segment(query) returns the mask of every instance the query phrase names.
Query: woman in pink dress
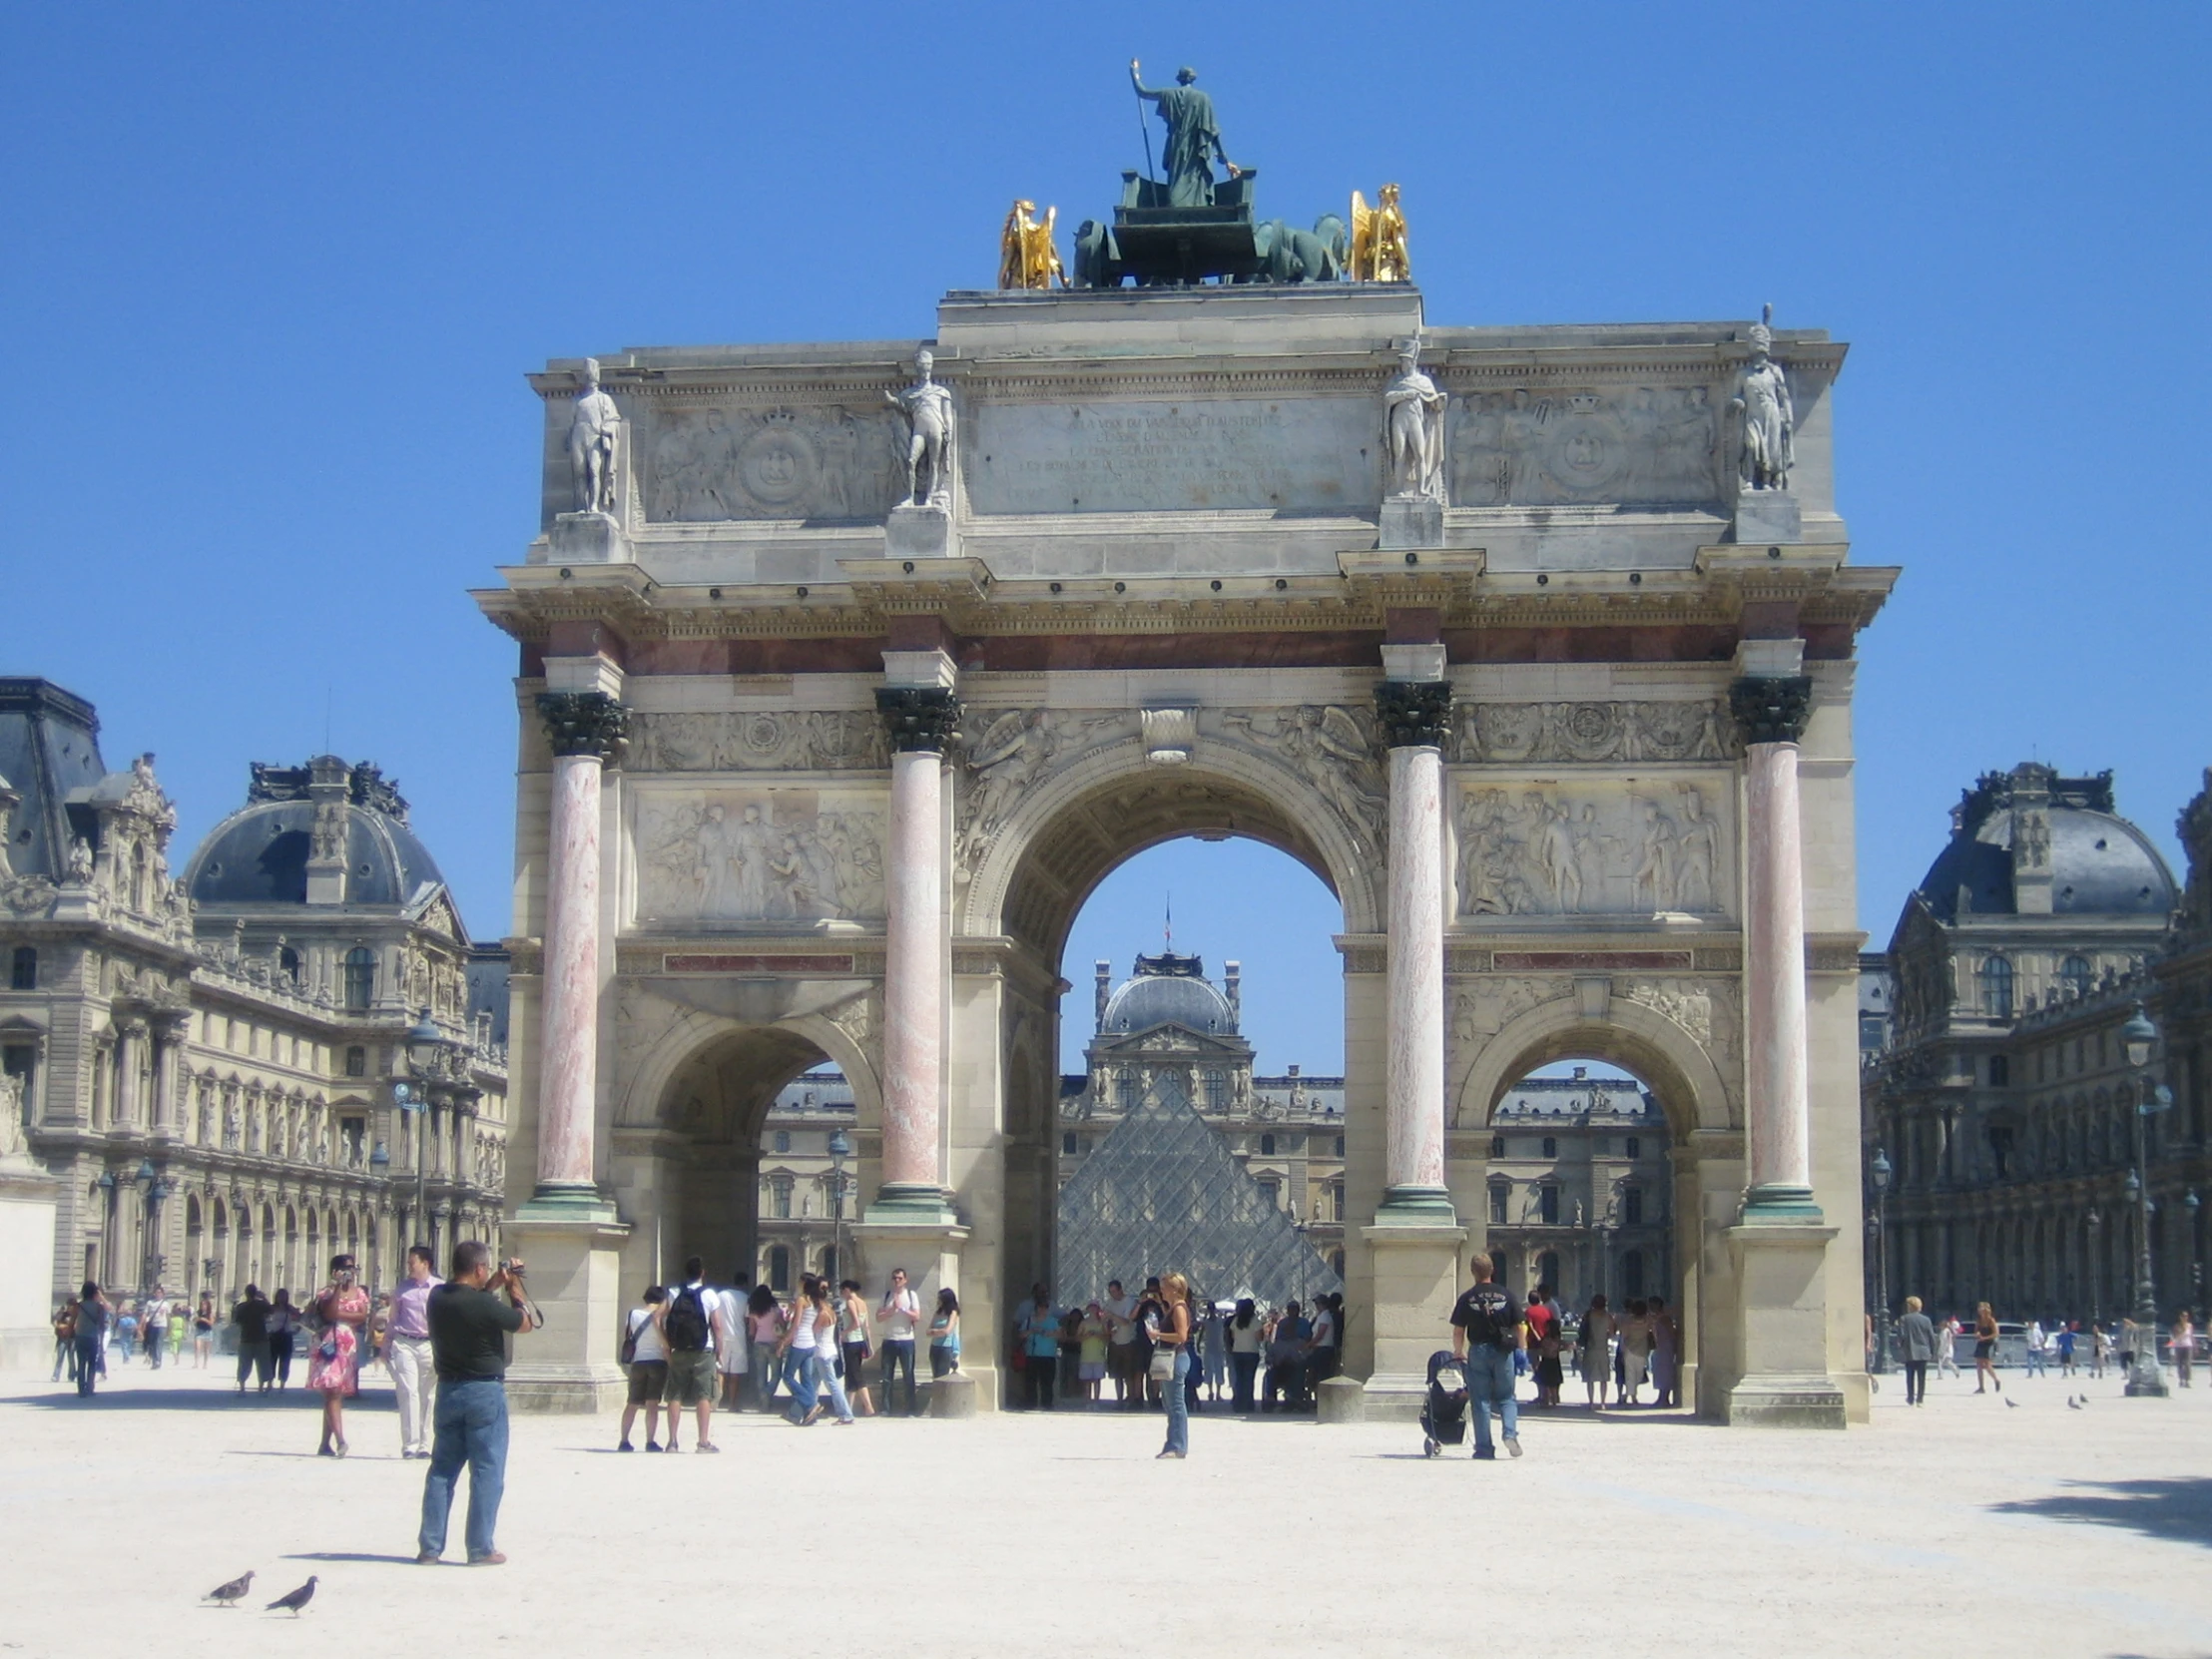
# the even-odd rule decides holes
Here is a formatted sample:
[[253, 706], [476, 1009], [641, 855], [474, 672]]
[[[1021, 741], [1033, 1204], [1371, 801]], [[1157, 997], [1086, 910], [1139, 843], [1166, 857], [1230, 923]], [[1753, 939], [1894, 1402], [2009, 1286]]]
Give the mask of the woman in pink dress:
[[370, 1298], [357, 1282], [355, 1259], [348, 1253], [332, 1258], [329, 1282], [317, 1296], [313, 1306], [322, 1327], [309, 1366], [308, 1386], [321, 1393], [323, 1402], [321, 1437], [317, 1455], [343, 1457], [348, 1449], [343, 1432], [343, 1400], [357, 1391], [362, 1333], [371, 1311]]

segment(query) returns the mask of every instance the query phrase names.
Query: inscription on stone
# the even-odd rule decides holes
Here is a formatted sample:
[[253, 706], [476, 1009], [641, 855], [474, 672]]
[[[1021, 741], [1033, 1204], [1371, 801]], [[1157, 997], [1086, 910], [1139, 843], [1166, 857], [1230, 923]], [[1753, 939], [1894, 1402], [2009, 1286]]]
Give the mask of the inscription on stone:
[[966, 462], [968, 497], [973, 509], [984, 514], [1201, 510], [1365, 510], [1380, 500], [1382, 463], [1371, 402], [1347, 397], [1272, 401], [1118, 401], [1087, 405], [985, 404], [978, 411]]

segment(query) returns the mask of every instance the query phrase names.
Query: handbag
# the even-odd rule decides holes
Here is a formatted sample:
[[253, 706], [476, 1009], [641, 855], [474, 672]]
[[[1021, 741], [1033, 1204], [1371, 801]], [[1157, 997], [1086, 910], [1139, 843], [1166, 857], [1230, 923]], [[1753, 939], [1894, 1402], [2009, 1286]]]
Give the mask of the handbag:
[[1147, 1375], [1151, 1381], [1165, 1382], [1173, 1382], [1175, 1358], [1178, 1351], [1174, 1346], [1161, 1345], [1154, 1348], [1149, 1361]]

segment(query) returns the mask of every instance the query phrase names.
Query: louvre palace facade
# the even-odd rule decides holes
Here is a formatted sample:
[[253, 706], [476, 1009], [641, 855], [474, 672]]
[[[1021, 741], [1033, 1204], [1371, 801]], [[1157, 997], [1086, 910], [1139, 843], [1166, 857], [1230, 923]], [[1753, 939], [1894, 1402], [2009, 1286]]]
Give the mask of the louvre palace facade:
[[[0, 680], [0, 1040], [8, 1097], [0, 1151], [0, 1221], [7, 1228], [9, 1329], [44, 1328], [52, 1298], [92, 1277], [122, 1297], [152, 1290], [233, 1297], [247, 1284], [312, 1290], [336, 1250], [355, 1252], [369, 1285], [390, 1284], [407, 1243], [494, 1235], [501, 1208], [506, 1134], [505, 957], [473, 947], [432, 857], [408, 826], [406, 805], [373, 767], [320, 757], [297, 769], [254, 766], [246, 799], [173, 875], [170, 842], [176, 815], [148, 756], [108, 771], [93, 706], [45, 680]], [[425, 1011], [438, 1039], [410, 1064], [406, 1036]]]
[[[1907, 1294], [1963, 1316], [1986, 1299], [2004, 1320], [2110, 1320], [2133, 1308], [2141, 1231], [2131, 1192], [2139, 1151], [2148, 1179], [2152, 1283], [2162, 1318], [2190, 1305], [2202, 1312], [2208, 1237], [2200, 1199], [2212, 1195], [2205, 1074], [2212, 1016], [2212, 797], [2199, 794], [2179, 816], [2190, 872], [2179, 889], [2156, 845], [2118, 811], [2111, 774], [2071, 779], [2033, 762], [1980, 778], [1952, 812], [1951, 836], [1906, 904], [1887, 953], [1893, 996], [1888, 1047], [1869, 1055], [1864, 1075], [1866, 1168], [1882, 1153], [1892, 1174], [1881, 1208], [1885, 1247], [1869, 1270], [1888, 1276], [1870, 1300], [1897, 1312]], [[2150, 1062], [2138, 1069], [2125, 1056], [2121, 1029], [2140, 1009], [2158, 1030]]]

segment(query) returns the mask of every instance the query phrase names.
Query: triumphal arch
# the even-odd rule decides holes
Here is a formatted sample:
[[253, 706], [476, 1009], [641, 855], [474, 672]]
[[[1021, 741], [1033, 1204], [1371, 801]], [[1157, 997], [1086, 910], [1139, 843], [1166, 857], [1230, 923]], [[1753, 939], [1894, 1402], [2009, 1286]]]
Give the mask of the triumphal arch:
[[751, 1263], [766, 1107], [795, 1073], [828, 1059], [846, 1071], [859, 1105], [845, 1246], [869, 1280], [894, 1264], [962, 1297], [967, 1374], [993, 1381], [1016, 1300], [1051, 1271], [1061, 949], [1077, 907], [1118, 861], [1172, 836], [1251, 835], [1305, 862], [1343, 904], [1350, 1373], [1376, 1412], [1407, 1405], [1482, 1232], [1491, 1108], [1530, 1066], [1568, 1054], [1616, 1058], [1655, 1088], [1671, 1131], [1677, 1275], [1691, 1398], [1717, 1419], [1838, 1424], [1862, 1408], [1851, 706], [1856, 642], [1897, 573], [1851, 563], [1831, 478], [1831, 390], [1845, 351], [1822, 332], [1740, 323], [1497, 328], [1442, 325], [1408, 280], [1259, 280], [946, 294], [931, 340], [639, 349], [546, 367], [542, 535], [479, 603], [521, 646], [512, 1233], [554, 1318], [514, 1375], [541, 1404], [599, 1401], [614, 1384], [616, 1302], [699, 1252], [720, 1272]]

